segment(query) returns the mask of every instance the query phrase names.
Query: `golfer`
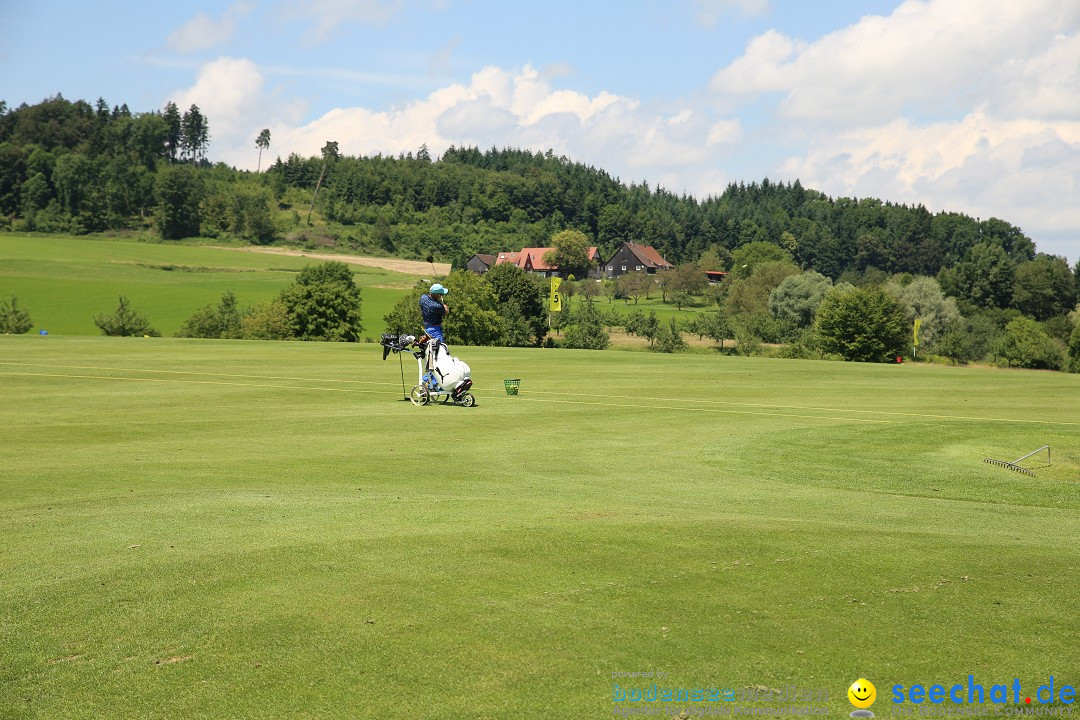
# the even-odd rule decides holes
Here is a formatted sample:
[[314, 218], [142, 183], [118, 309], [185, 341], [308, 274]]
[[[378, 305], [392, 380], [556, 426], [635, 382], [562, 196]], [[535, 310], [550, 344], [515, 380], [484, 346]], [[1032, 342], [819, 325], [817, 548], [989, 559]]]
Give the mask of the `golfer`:
[[449, 308], [443, 303], [442, 298], [448, 293], [448, 289], [437, 283], [431, 286], [429, 293], [422, 295], [419, 304], [425, 331], [429, 337], [445, 342], [442, 327], [443, 318], [449, 313]]

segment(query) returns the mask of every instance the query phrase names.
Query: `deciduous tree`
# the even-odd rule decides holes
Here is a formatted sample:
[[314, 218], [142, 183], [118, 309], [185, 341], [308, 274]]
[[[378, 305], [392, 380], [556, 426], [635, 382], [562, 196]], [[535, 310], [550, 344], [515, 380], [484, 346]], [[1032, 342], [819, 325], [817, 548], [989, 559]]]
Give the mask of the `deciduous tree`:
[[659, 326], [656, 341], [651, 349], [657, 352], [668, 353], [680, 352], [688, 349], [688, 345], [682, 336], [677, 323], [673, 316], [668, 324]]
[[551, 238], [552, 250], [548, 251], [543, 258], [545, 263], [559, 269], [560, 275], [564, 278], [571, 274], [578, 278], [585, 278], [591, 265], [588, 254], [589, 242], [587, 237], [581, 232], [577, 230], [564, 230], [554, 234]]
[[203, 183], [196, 170], [190, 166], [177, 165], [161, 169], [157, 177], [156, 186], [157, 205], [156, 219], [160, 234], [165, 239], [179, 239], [199, 235], [201, 217], [200, 204], [203, 193]]
[[692, 298], [702, 293], [708, 287], [708, 279], [703, 270], [696, 263], [683, 263], [672, 270], [662, 273], [662, 277], [670, 279], [669, 288], [672, 292], [674, 301], [679, 309], [690, 303]]
[[484, 281], [481, 276], [466, 270], [458, 270], [451, 273], [442, 283], [450, 292], [446, 297], [446, 303], [451, 309], [444, 322], [444, 329], [448, 344], [483, 345], [498, 345], [502, 325], [496, 307], [496, 295], [490, 283]]
[[1025, 317], [1018, 317], [1008, 323], [1004, 334], [998, 342], [994, 350], [998, 357], [998, 363], [1002, 366], [1041, 369], [1060, 369], [1064, 358], [1060, 346], [1032, 319]]
[[853, 361], [886, 362], [903, 353], [908, 337], [904, 311], [897, 300], [880, 287], [834, 289], [827, 293], [818, 309], [815, 325], [823, 350]]
[[362, 331], [361, 318], [361, 295], [349, 267], [342, 262], [332, 261], [315, 265], [307, 265], [292, 284], [282, 291], [279, 299], [286, 307], [295, 336], [302, 340], [315, 340], [357, 342]]
[[243, 313], [237, 303], [237, 298], [231, 290], [227, 290], [222, 296], [217, 305], [207, 305], [186, 319], [177, 333], [177, 337], [188, 338], [213, 338], [218, 339], [239, 338], [243, 336]]
[[242, 321], [242, 332], [241, 336], [245, 339], [270, 340], [285, 340], [295, 336], [295, 330], [288, 312], [288, 308], [279, 300], [259, 302], [245, 314]]
[[595, 297], [601, 293], [601, 285], [595, 280], [586, 278], [575, 282], [574, 294], [578, 295], [584, 299], [587, 305], [592, 306]]
[[1055, 316], [1064, 314], [1073, 308], [1076, 302], [1075, 281], [1065, 259], [1040, 253], [1033, 260], [1021, 263], [1016, 269], [1012, 301], [1013, 307], [1036, 320], [1046, 320]]
[[954, 298], [945, 296], [936, 280], [928, 277], [918, 277], [905, 286], [890, 282], [885, 288], [899, 300], [907, 315], [908, 326], [912, 327], [914, 319], [919, 319], [920, 323], [919, 340], [922, 347], [934, 348], [936, 342], [944, 336], [951, 324], [959, 321], [961, 317]]
[[698, 261], [698, 265], [702, 270], [711, 271], [725, 271], [729, 268], [732, 261], [732, 253], [721, 245], [713, 245], [703, 252]]
[[599, 313], [590, 304], [580, 305], [574, 313], [570, 324], [566, 327], [563, 344], [565, 348], [602, 350], [608, 347], [610, 340]]
[[732, 252], [731, 271], [736, 278], [747, 278], [751, 276], [757, 266], [769, 262], [782, 262], [788, 264], [793, 264], [792, 255], [775, 244], [765, 241], [754, 241], [740, 247]]
[[964, 260], [956, 266], [953, 272], [943, 271], [943, 277], [939, 277], [942, 287], [949, 293], [952, 285], [952, 293], [968, 300], [979, 307], [989, 307], [1002, 308], [1009, 307], [1013, 296], [1015, 274], [1014, 265], [1005, 251], [1001, 246], [988, 243], [981, 243], [971, 248], [967, 253]]
[[686, 329], [690, 332], [696, 334], [701, 338], [707, 337], [720, 344], [721, 349], [726, 339], [732, 337], [732, 330], [729, 318], [720, 310], [719, 312], [706, 312], [698, 314]]
[[800, 329], [811, 326], [818, 307], [828, 291], [834, 286], [831, 279], [815, 271], [811, 270], [800, 274], [787, 276], [770, 292], [768, 302], [769, 310], [773, 317], [788, 327]]
[[640, 297], [645, 297], [648, 299], [650, 289], [655, 286], [654, 276], [641, 272], [630, 272], [618, 277], [615, 281], [620, 295], [625, 298], [632, 298], [636, 306]]
[[659, 323], [654, 311], [650, 311], [647, 315], [639, 311], [633, 311], [627, 316], [625, 327], [627, 334], [634, 335], [648, 339], [651, 348], [655, 340], [659, 331]]
[[736, 278], [730, 281], [730, 285], [725, 302], [728, 310], [732, 315], [762, 313], [769, 314], [769, 298], [771, 293], [786, 277], [799, 274], [799, 268], [790, 262], [770, 261], [756, 265], [751, 276], [744, 278]]
[[497, 311], [507, 324], [525, 323], [526, 333], [512, 333], [520, 342], [514, 341], [509, 344], [517, 345], [539, 344], [546, 333], [546, 319], [547, 315], [545, 287], [541, 278], [509, 263], [504, 263], [495, 266], [482, 276], [484, 281], [490, 284], [495, 294]]

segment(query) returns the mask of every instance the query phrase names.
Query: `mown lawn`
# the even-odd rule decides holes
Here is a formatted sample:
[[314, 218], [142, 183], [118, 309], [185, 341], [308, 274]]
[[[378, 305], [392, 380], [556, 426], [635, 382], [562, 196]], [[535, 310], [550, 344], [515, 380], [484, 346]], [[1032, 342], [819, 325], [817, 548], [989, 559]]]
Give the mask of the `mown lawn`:
[[[414, 406], [402, 400], [399, 364], [372, 345], [28, 336], [0, 338], [0, 718], [562, 718], [612, 715], [614, 689], [648, 681], [613, 680], [611, 673], [660, 670], [669, 686], [827, 689], [830, 715], [851, 712], [844, 692], [862, 676], [878, 685], [877, 714], [889, 713], [892, 685], [1021, 682], [1028, 693], [1054, 676], [1058, 687], [1080, 680], [1075, 622], [1080, 600], [1080, 377], [1060, 373], [536, 349], [454, 348], [473, 367], [478, 407]], [[981, 462], [987, 456], [1011, 459], [1049, 443], [1053, 462], [1029, 477]], [[506, 378], [521, 378], [521, 396], [503, 394]]]
[[[300, 269], [314, 261], [309, 258], [265, 255], [194, 245], [140, 242], [120, 239], [96, 239], [38, 235], [0, 234], [0, 300], [16, 294], [20, 306], [28, 310], [35, 325], [33, 332], [70, 335], [96, 335], [100, 332], [93, 322], [95, 315], [113, 313], [121, 293], [129, 298], [134, 309], [149, 317], [153, 327], [165, 336], [173, 336], [185, 320], [203, 306], [217, 303], [226, 290], [234, 291], [242, 307], [275, 298], [295, 278]], [[377, 339], [386, 327], [383, 318], [415, 282], [415, 277], [376, 268], [350, 266], [361, 290], [363, 335]]]

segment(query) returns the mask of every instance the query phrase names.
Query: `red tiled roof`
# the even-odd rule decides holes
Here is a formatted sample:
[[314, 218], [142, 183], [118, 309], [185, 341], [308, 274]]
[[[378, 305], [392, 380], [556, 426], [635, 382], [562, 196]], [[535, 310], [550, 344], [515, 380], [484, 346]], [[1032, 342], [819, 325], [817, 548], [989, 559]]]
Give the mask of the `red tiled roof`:
[[[495, 264], [500, 264], [507, 262], [526, 268], [527, 264], [531, 266], [531, 270], [546, 271], [551, 271], [559, 269], [544, 262], [544, 255], [556, 249], [552, 247], [538, 247], [536, 248], [524, 248], [519, 252], [500, 252]], [[599, 262], [598, 248], [592, 245], [588, 250], [588, 257], [590, 261], [595, 259]]]
[[530, 261], [532, 270], [554, 270], [555, 268], [548, 265], [543, 259], [545, 254], [555, 249], [547, 247], [545, 248], [523, 248], [520, 254], [519, 266], [526, 268], [526, 263]]
[[505, 263], [509, 263], [515, 265], [519, 265], [519, 253], [513, 252], [500, 252], [495, 260], [495, 264], [497, 265]]

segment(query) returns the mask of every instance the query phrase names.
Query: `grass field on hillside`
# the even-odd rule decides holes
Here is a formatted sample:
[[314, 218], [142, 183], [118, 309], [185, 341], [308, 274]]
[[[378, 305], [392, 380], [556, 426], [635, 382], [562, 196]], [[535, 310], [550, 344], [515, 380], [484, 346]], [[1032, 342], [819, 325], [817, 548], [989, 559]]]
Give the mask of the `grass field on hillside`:
[[[663, 303], [658, 290], [650, 299], [640, 298], [636, 305], [631, 299], [629, 302], [619, 299], [612, 301], [605, 297], [594, 298], [593, 304], [598, 309], [606, 311], [612, 311], [620, 315], [625, 315], [637, 311], [647, 315], [651, 312], [655, 313], [660, 322], [667, 323], [674, 317], [681, 325], [690, 322], [698, 315], [704, 312], [714, 312], [719, 309], [718, 305], [709, 302], [702, 297], [696, 298], [696, 305], [687, 306], [680, 309], [673, 304]], [[575, 295], [570, 302], [576, 307], [587, 302], [584, 298]]]
[[[242, 307], [273, 298], [295, 278], [298, 271], [314, 261], [308, 258], [264, 255], [192, 245], [148, 243], [127, 240], [0, 234], [0, 297], [6, 301], [13, 293], [30, 313], [35, 326], [32, 332], [44, 329], [53, 334], [94, 335], [101, 333], [92, 321], [96, 315], [115, 311], [119, 293], [127, 296], [136, 310], [149, 317], [153, 327], [166, 336], [173, 336], [185, 319], [207, 304], [216, 304], [225, 290], [232, 289]], [[383, 318], [417, 278], [377, 268], [351, 266], [362, 295], [363, 336], [377, 338], [385, 329]]]
[[[556, 718], [612, 716], [614, 690], [650, 682], [613, 678], [612, 673], [659, 670], [673, 687], [826, 689], [829, 714], [849, 713], [846, 688], [862, 676], [878, 685], [877, 715], [888, 714], [893, 684], [1021, 683], [1029, 694], [1054, 675], [1058, 687], [1080, 681], [1075, 615], [1080, 601], [1080, 377], [1060, 373], [536, 349], [454, 348], [473, 368], [478, 406], [415, 406], [403, 401], [397, 357], [382, 361], [377, 345], [24, 336], [0, 338], [0, 429], [0, 718]], [[1011, 459], [1049, 443], [1053, 462], [1029, 477], [981, 462], [987, 456]], [[501, 381], [520, 377], [521, 396], [506, 397]], [[416, 365], [406, 356], [406, 381], [412, 385]]]

